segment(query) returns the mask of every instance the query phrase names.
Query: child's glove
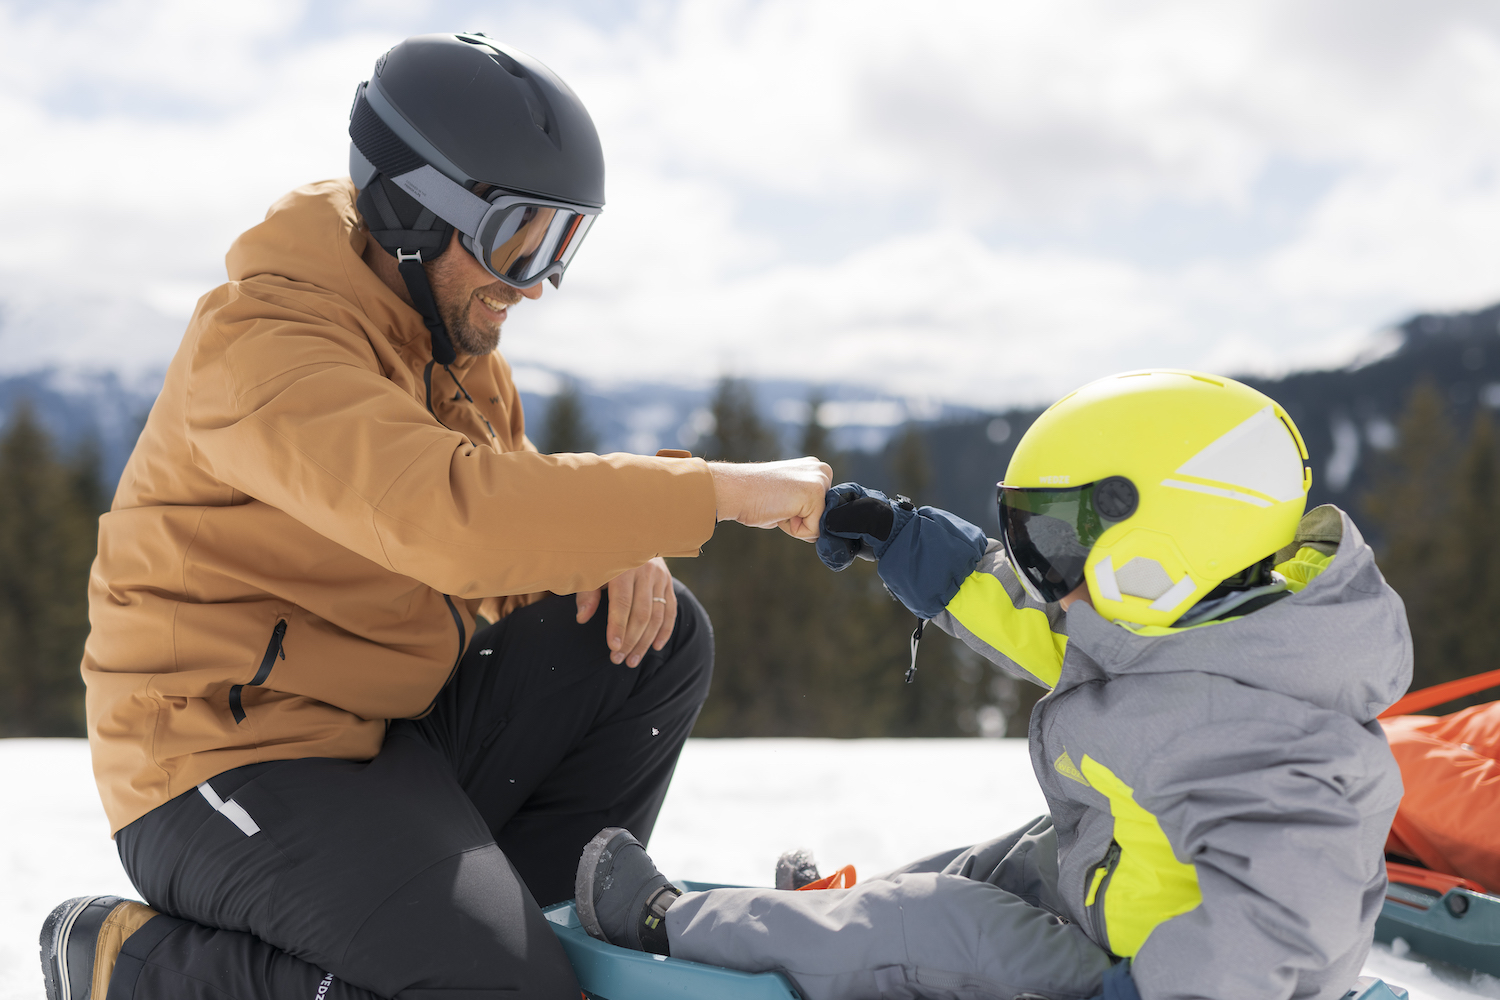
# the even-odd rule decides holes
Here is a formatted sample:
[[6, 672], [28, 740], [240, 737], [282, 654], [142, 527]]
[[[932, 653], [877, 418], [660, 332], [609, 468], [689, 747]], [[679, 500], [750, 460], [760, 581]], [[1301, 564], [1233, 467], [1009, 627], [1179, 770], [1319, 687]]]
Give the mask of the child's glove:
[[847, 482], [828, 491], [817, 549], [821, 561], [836, 571], [844, 569], [857, 557], [876, 559], [879, 574], [892, 594], [921, 619], [929, 620], [940, 614], [978, 564], [988, 544], [982, 530], [945, 511], [930, 507], [914, 508], [910, 501], [894, 502], [880, 492]]
[[1104, 974], [1101, 993], [1091, 1000], [1141, 1000], [1130, 972], [1130, 961], [1126, 959], [1110, 967]]
[[[816, 548], [820, 561], [836, 572], [846, 569], [855, 558], [878, 560], [877, 549], [890, 539], [895, 520], [895, 511], [892, 503], [882, 492], [867, 489], [854, 483], [844, 483], [829, 489], [825, 499], [825, 509]], [[909, 518], [911, 510], [909, 506], [901, 512]]]

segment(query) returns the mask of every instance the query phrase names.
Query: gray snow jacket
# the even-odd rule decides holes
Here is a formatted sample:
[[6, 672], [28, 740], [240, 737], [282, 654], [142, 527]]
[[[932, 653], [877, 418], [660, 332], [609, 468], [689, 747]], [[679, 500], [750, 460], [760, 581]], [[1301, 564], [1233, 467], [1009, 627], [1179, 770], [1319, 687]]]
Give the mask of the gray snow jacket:
[[1385, 582], [1358, 530], [1338, 508], [1322, 507], [1305, 515], [1295, 543], [1278, 554], [1278, 564], [1300, 590], [1249, 614], [1193, 627], [1130, 629], [1108, 622], [1082, 601], [1067, 611], [1027, 599], [998, 543], [990, 543], [978, 568], [934, 622], [1007, 671], [1053, 688], [1031, 714], [1030, 755], [1057, 829], [1060, 897], [1070, 918], [1104, 949], [1132, 959], [1132, 973], [1143, 999], [1342, 997], [1363, 966], [1386, 885], [1382, 846], [1402, 792], [1401, 778], [1375, 716], [1405, 692], [1411, 678], [1411, 641], [1402, 601]]

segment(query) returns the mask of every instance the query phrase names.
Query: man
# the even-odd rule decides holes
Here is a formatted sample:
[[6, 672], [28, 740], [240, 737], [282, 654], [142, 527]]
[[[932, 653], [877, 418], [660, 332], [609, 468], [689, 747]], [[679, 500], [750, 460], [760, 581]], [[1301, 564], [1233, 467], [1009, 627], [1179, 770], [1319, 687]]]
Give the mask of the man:
[[713, 639], [704, 613], [659, 557], [694, 554], [722, 519], [814, 537], [831, 471], [815, 459], [735, 466], [678, 457], [539, 455], [526, 438], [518, 395], [496, 347], [508, 309], [558, 282], [603, 202], [603, 161], [591, 120], [572, 92], [540, 62], [480, 35], [421, 35], [389, 51], [357, 93], [351, 124], [351, 178], [299, 188], [235, 243], [226, 259], [230, 282], [202, 298], [102, 526], [90, 591], [92, 629], [83, 664], [96, 777], [124, 867], [150, 906], [103, 896], [62, 903], [42, 931], [48, 998], [577, 998], [578, 986], [538, 907], [569, 897], [577, 852], [602, 823], [648, 836], [709, 682]]

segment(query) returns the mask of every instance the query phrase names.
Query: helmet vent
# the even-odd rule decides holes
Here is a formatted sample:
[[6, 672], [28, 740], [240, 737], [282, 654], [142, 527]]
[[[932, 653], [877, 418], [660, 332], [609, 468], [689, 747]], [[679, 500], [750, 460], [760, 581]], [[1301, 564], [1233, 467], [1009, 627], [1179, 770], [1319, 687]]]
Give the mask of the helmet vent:
[[519, 79], [526, 79], [526, 74], [523, 68], [516, 62], [505, 54], [492, 49], [487, 53], [492, 60], [510, 75]]
[[1128, 561], [1115, 572], [1115, 579], [1120, 592], [1127, 595], [1154, 601], [1170, 590], [1174, 583], [1161, 564], [1155, 560], [1138, 556]]
[[1097, 511], [1106, 518], [1117, 521], [1126, 519], [1134, 513], [1138, 505], [1139, 495], [1133, 483], [1128, 479], [1118, 476], [1113, 476], [1100, 481], [1094, 489], [1093, 500]]

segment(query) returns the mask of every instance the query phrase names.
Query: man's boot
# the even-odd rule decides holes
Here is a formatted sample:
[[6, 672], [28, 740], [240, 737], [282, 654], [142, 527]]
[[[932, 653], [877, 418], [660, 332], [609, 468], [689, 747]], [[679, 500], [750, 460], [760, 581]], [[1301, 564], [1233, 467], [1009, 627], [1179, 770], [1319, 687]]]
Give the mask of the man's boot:
[[41, 956], [47, 1000], [105, 1000], [111, 975], [126, 939], [158, 914], [141, 903], [112, 896], [93, 896], [72, 899], [55, 908], [45, 921], [40, 938]]
[[643, 847], [627, 830], [607, 827], [592, 839], [582, 853], [575, 881], [576, 907], [580, 922], [591, 936], [622, 947], [664, 955], [670, 954], [664, 918], [667, 910], [681, 894], [657, 869]]

